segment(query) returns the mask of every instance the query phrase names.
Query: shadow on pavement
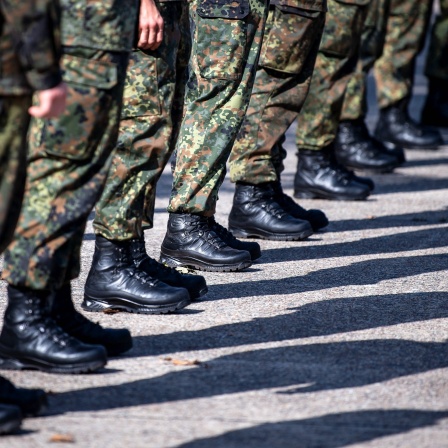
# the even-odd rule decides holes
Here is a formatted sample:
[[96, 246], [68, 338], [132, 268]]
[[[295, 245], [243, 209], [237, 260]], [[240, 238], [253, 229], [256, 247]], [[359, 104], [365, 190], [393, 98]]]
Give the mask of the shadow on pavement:
[[174, 353], [196, 350], [204, 350], [289, 340], [319, 336], [339, 334], [406, 323], [421, 322], [448, 317], [448, 292], [433, 292], [363, 297], [359, 298], [342, 298], [313, 302], [294, 309], [290, 313], [263, 318], [259, 317], [249, 321], [220, 325], [196, 331], [181, 331], [150, 336], [134, 337], [134, 348], [128, 356], [133, 357]]
[[[332, 221], [328, 227], [328, 231], [333, 233], [338, 232], [356, 230], [379, 229], [399, 227], [413, 227], [435, 225], [448, 223], [448, 207], [442, 210], [403, 214], [380, 216], [371, 218], [359, 219], [347, 219], [336, 221]], [[443, 229], [431, 229], [429, 233], [443, 232]], [[403, 238], [406, 238], [406, 234], [401, 234]]]
[[[320, 259], [340, 257], [348, 257], [411, 251], [448, 247], [448, 239], [445, 234], [448, 233], [448, 229], [426, 229], [406, 232], [390, 235], [367, 238], [363, 238], [358, 240], [339, 243], [320, 245], [312, 245], [312, 240], [308, 243], [297, 243], [297, 246], [292, 246], [284, 248], [268, 249], [262, 249], [262, 257], [259, 262], [265, 264], [291, 261]], [[428, 262], [431, 256], [423, 256], [419, 257], [400, 257], [400, 260], [409, 260], [409, 258], [421, 258], [421, 262], [424, 263], [425, 257], [429, 257]]]
[[407, 432], [419, 428], [435, 425], [439, 420], [448, 417], [448, 412], [437, 412], [401, 409], [391, 411], [375, 410], [352, 412], [326, 415], [308, 419], [270, 423], [233, 431], [214, 437], [196, 440], [180, 445], [176, 448], [244, 448], [248, 447], [265, 448], [279, 447], [284, 448], [337, 448]]
[[[354, 388], [379, 383], [401, 377], [427, 372], [448, 366], [448, 344], [394, 339], [345, 342], [322, 343], [263, 349], [221, 356], [188, 368], [173, 366], [173, 370], [158, 377], [139, 380], [121, 384], [70, 391], [52, 396], [51, 408], [54, 413], [96, 411], [154, 404], [263, 390], [267, 393], [276, 394], [302, 394], [346, 388]], [[287, 388], [287, 390], [270, 390], [277, 388]]]

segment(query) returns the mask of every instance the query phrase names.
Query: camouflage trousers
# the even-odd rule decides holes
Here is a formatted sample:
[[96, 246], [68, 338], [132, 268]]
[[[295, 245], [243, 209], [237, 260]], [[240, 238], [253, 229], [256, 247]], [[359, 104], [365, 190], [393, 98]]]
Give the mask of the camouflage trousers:
[[391, 106], [402, 100], [409, 100], [411, 96], [416, 58], [424, 43], [431, 4], [431, 0], [372, 0], [369, 10], [369, 14], [363, 34], [359, 60], [356, 71], [348, 84], [341, 120], [354, 120], [365, 117], [367, 113], [366, 92], [367, 74], [373, 67], [376, 84], [377, 98], [379, 109]]
[[2, 253], [10, 242], [19, 217], [24, 191], [26, 175], [26, 138], [30, 117], [27, 110], [31, 104], [31, 95], [0, 97], [0, 199], [0, 253]]
[[22, 209], [13, 241], [6, 252], [3, 277], [12, 285], [40, 290], [58, 288], [78, 276], [80, 267], [80, 249], [87, 219], [102, 191], [111, 161], [111, 153], [117, 140], [119, 118], [128, 54], [84, 49], [74, 47], [65, 49], [61, 61], [64, 81], [68, 84], [67, 108], [63, 115], [55, 119], [43, 120], [31, 120], [26, 190]]
[[437, 17], [431, 31], [431, 38], [426, 62], [425, 73], [428, 77], [448, 80], [448, 0], [440, 0], [440, 13]]
[[192, 55], [190, 59], [190, 73], [186, 88], [185, 103], [185, 114], [181, 127], [176, 147], [177, 153], [172, 192], [168, 212], [189, 213], [210, 216], [214, 214], [219, 190], [226, 172], [226, 163], [238, 131], [242, 123], [249, 102], [258, 60], [268, 8], [268, 0], [246, 0], [217, 4], [211, 0], [203, 0], [191, 3], [191, 16], [194, 21]]
[[[325, 4], [313, 5], [313, 10], [300, 8], [285, 8], [279, 5], [271, 6], [266, 24], [259, 64], [247, 113], [230, 155], [230, 175], [233, 182], [242, 181], [255, 184], [277, 180], [277, 173], [283, 169], [283, 156], [276, 144], [297, 117], [307, 96], [325, 21]], [[307, 4], [298, 0], [297, 5], [306, 6]]]
[[334, 141], [338, 127], [347, 85], [357, 64], [362, 31], [368, 10], [369, 0], [328, 0], [328, 9], [325, 26], [317, 58], [308, 96], [299, 115], [296, 141], [298, 148], [313, 150], [320, 150]]
[[95, 232], [109, 239], [116, 240], [124, 240], [141, 237], [144, 230], [152, 227], [153, 221], [156, 184], [171, 155], [182, 118], [186, 71], [190, 52], [190, 48], [188, 2], [167, 2], [159, 4], [159, 9], [164, 21], [164, 39], [160, 47], [155, 51], [144, 51], [136, 50], [132, 52], [126, 78], [118, 142], [113, 156], [112, 165], [102, 196], [96, 206], [96, 212], [94, 223]]

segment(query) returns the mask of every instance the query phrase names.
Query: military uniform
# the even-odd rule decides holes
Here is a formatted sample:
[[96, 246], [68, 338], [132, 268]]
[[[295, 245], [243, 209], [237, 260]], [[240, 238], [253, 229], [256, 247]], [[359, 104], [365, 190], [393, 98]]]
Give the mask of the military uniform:
[[0, 0], [0, 47], [0, 158], [2, 162], [0, 168], [0, 253], [9, 244], [19, 215], [25, 183], [26, 167], [26, 136], [29, 120], [28, 108], [31, 104], [31, 95], [33, 90], [45, 90], [56, 86], [62, 81], [58, 64], [59, 54], [59, 6], [57, 1], [49, 0]]
[[296, 140], [298, 147], [309, 150], [320, 150], [333, 142], [336, 135], [346, 89], [352, 73], [355, 69], [358, 59], [359, 45], [364, 24], [368, 10], [369, 0], [329, 0], [326, 23], [315, 66], [309, 94], [299, 116]]
[[367, 74], [373, 67], [376, 84], [377, 101], [380, 109], [389, 107], [401, 101], [409, 102], [412, 92], [415, 60], [423, 45], [431, 5], [431, 1], [407, 0], [372, 0], [362, 39], [360, 58], [356, 71], [349, 83], [341, 116], [341, 120], [354, 120], [365, 117], [367, 113], [367, 105], [365, 99], [366, 81]]
[[130, 58], [125, 85], [119, 135], [110, 171], [103, 194], [97, 204], [94, 222], [95, 232], [111, 240], [126, 240], [142, 237], [144, 229], [152, 228], [153, 220], [156, 184], [172, 153], [182, 118], [186, 72], [191, 46], [190, 41], [188, 4], [185, 0], [171, 1], [158, 2], [158, 8], [164, 21], [164, 35], [162, 44], [156, 51], [134, 49]]
[[64, 82], [68, 85], [67, 110], [59, 118], [47, 120], [33, 120], [31, 127], [26, 196], [13, 242], [6, 253], [3, 276], [11, 285], [39, 290], [56, 289], [78, 276], [80, 249], [86, 222], [89, 214], [100, 195], [111, 163], [111, 153], [116, 143], [124, 82], [129, 53], [132, 47], [136, 23], [137, 1], [120, 0], [62, 0], [62, 35], [63, 55], [61, 61]]
[[190, 12], [192, 20], [193, 49], [190, 61], [190, 73], [186, 88], [185, 103], [185, 114], [178, 137], [176, 149], [177, 153], [172, 192], [168, 212], [210, 216], [214, 214], [219, 188], [225, 176], [226, 163], [236, 136], [241, 125], [248, 105], [255, 75], [268, 7], [268, 0], [242, 0], [230, 3], [213, 0], [197, 0], [191, 4]]
[[448, 80], [448, 0], [439, 0], [440, 12], [437, 16], [431, 32], [431, 38], [426, 62], [425, 75], [431, 78], [435, 78], [443, 80]]
[[239, 132], [230, 156], [230, 175], [233, 182], [239, 181], [258, 184], [277, 180], [277, 172], [282, 171], [282, 160], [284, 156], [280, 151], [281, 145], [275, 145], [296, 118], [307, 96], [325, 20], [326, 1], [318, 0], [273, 0], [271, 4], [265, 30], [259, 64], [248, 110], [243, 124]]

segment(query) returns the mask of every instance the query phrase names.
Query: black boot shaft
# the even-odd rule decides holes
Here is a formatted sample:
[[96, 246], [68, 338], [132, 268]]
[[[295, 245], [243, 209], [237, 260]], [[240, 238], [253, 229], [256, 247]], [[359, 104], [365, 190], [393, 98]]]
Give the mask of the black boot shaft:
[[144, 271], [149, 275], [171, 286], [183, 288], [187, 289], [191, 299], [194, 300], [206, 294], [208, 290], [206, 282], [203, 276], [186, 273], [182, 273], [157, 261], [147, 255], [144, 238], [130, 240], [130, 250], [133, 261], [136, 267]]
[[8, 304], [5, 314], [4, 324], [0, 338], [0, 367], [8, 369], [20, 369], [33, 368], [49, 372], [72, 373], [77, 373], [95, 370], [105, 365], [107, 361], [106, 353], [103, 347], [84, 344], [63, 331], [51, 317], [49, 304], [51, 293], [23, 288], [16, 288], [10, 285], [8, 289]]
[[51, 316], [55, 321], [65, 332], [86, 344], [101, 345], [106, 349], [108, 356], [116, 356], [131, 349], [133, 344], [130, 332], [126, 329], [105, 329], [100, 324], [92, 322], [76, 310], [73, 303], [70, 284], [66, 284], [62, 287], [52, 293], [54, 297], [51, 312]]
[[135, 266], [131, 252], [131, 241], [111, 241], [97, 234], [95, 252], [85, 287], [85, 296], [82, 306], [84, 310], [99, 312], [108, 309], [114, 309], [138, 313], [153, 314], [167, 313], [187, 306], [191, 301], [187, 290], [183, 288], [176, 288], [168, 285], [149, 275], [144, 271]]
[[348, 120], [340, 123], [335, 141], [335, 154], [338, 162], [343, 165], [351, 169], [356, 169], [374, 173], [383, 173], [390, 172], [405, 161], [405, 157], [403, 149], [400, 146], [390, 150], [384, 145], [370, 135], [366, 126], [363, 120]]
[[171, 213], [168, 221], [167, 232], [161, 247], [161, 261], [172, 267], [181, 266], [186, 266], [196, 269], [215, 272], [238, 271], [249, 267], [252, 263], [251, 257], [249, 252], [232, 248], [225, 243], [209, 225], [208, 217], [198, 215], [184, 214], [177, 214]]
[[334, 200], [361, 200], [366, 198], [370, 193], [370, 186], [359, 179], [352, 173], [344, 167], [338, 164], [335, 157], [333, 144], [321, 150], [309, 150], [299, 149], [297, 170], [294, 182], [294, 196], [298, 198], [318, 198]]
[[383, 142], [386, 146], [391, 147], [401, 146], [407, 149], [438, 149], [440, 145], [443, 145], [443, 140], [439, 131], [435, 129], [427, 128], [417, 123], [409, 117], [407, 110], [403, 102], [387, 108], [381, 109], [379, 119], [375, 131], [375, 137]]
[[274, 199], [275, 193], [271, 183], [266, 183], [254, 185], [237, 183], [233, 203], [232, 209], [229, 215], [229, 227], [233, 234], [239, 237], [256, 237], [265, 239], [293, 241], [305, 239], [313, 233], [311, 226], [308, 221], [302, 220], [295, 218], [285, 211]]

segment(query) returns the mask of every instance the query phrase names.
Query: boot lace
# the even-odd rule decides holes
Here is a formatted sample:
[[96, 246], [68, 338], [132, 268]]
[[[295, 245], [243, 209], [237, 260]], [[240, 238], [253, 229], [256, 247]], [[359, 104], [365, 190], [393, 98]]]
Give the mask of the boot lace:
[[227, 245], [214, 230], [209, 227], [207, 218], [191, 221], [189, 222], [191, 228], [190, 232], [194, 234], [198, 234], [199, 236], [204, 238], [208, 243], [219, 249], [223, 248]]

